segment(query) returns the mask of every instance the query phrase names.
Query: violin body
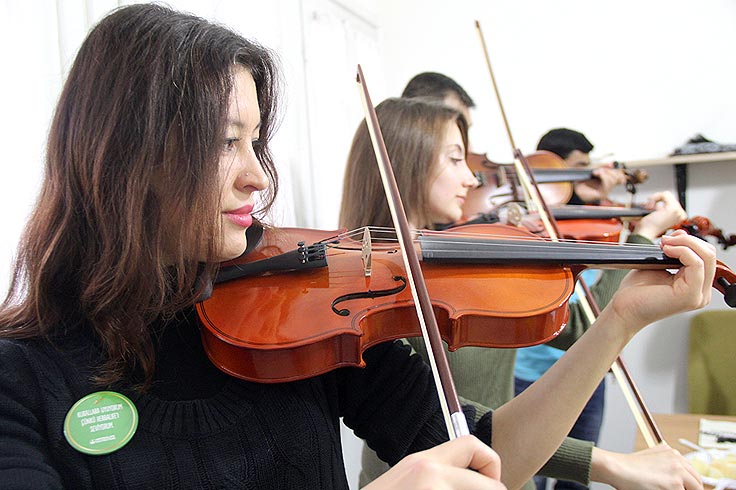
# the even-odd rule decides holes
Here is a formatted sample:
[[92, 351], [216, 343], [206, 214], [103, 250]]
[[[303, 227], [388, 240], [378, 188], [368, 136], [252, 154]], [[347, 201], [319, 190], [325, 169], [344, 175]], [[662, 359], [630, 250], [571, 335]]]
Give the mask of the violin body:
[[[512, 164], [501, 164], [493, 162], [483, 154], [469, 153], [466, 159], [468, 166], [479, 181], [479, 187], [469, 190], [464, 207], [464, 215], [468, 217], [487, 212], [510, 202], [518, 202], [524, 199], [516, 174], [516, 170]], [[526, 157], [535, 172], [535, 177], [540, 181], [539, 190], [546, 202], [556, 205], [567, 203], [572, 196], [573, 188], [573, 181], [592, 178], [592, 171], [569, 171], [561, 158], [551, 152], [539, 151]]]
[[[212, 362], [223, 371], [246, 380], [275, 383], [309, 378], [342, 366], [363, 366], [362, 352], [378, 343], [422, 334], [400, 248], [396, 242], [371, 243], [332, 231], [286, 229], [265, 229], [259, 242], [242, 258], [223, 264], [228, 279], [217, 283], [210, 297], [196, 305], [202, 327], [203, 346]], [[499, 347], [522, 347], [546, 342], [558, 334], [569, 319], [568, 301], [573, 292], [577, 274], [585, 268], [678, 268], [680, 263], [663, 255], [659, 247], [630, 247], [608, 243], [551, 242], [517, 227], [496, 224], [464, 225], [449, 231], [419, 233], [414, 242], [441, 337], [452, 351], [464, 346]], [[736, 274], [719, 262], [714, 287], [724, 293], [728, 305], [736, 307]], [[316, 244], [297, 254], [300, 259], [293, 262], [293, 254], [307, 242]]]
[[[538, 151], [526, 156], [526, 158], [531, 168], [538, 185], [538, 190], [545, 203], [549, 206], [557, 206], [567, 204], [572, 197], [574, 188], [573, 182], [581, 180], [588, 180], [593, 178], [592, 171], [588, 170], [574, 174], [570, 174], [569, 170], [564, 160], [554, 153], [547, 151]], [[546, 172], [542, 169], [555, 169], [551, 172]], [[554, 176], [559, 173], [559, 177]], [[570, 180], [562, 180], [564, 178]]]
[[479, 182], [478, 186], [469, 190], [463, 208], [464, 220], [471, 219], [478, 215], [491, 211], [508, 202], [516, 202], [523, 199], [519, 187], [508, 177], [507, 169], [512, 169], [511, 165], [504, 165], [493, 162], [487, 158], [485, 154], [468, 153], [466, 161], [469, 168]]
[[[469, 191], [464, 208], [464, 215], [466, 219], [479, 214], [486, 213], [510, 202], [518, 202], [524, 200], [514, 165], [494, 163], [483, 154], [469, 153], [466, 159], [468, 166], [479, 181], [479, 186]], [[594, 168], [571, 168], [557, 155], [548, 151], [537, 151], [524, 157], [532, 170], [540, 194], [544, 202], [550, 207], [565, 206], [573, 196], [574, 183], [598, 178], [593, 174]], [[643, 182], [648, 178], [645, 171], [631, 171], [621, 168], [627, 179], [627, 185], [635, 185]]]
[[[366, 276], [360, 240], [342, 239], [336, 243], [330, 243], [326, 267], [262, 275], [229, 281], [218, 285], [210, 298], [196, 305], [202, 324], [203, 343], [210, 358], [220, 369], [242, 379], [264, 382], [283, 382], [317, 375], [341, 366], [363, 366], [362, 352], [372, 345], [389, 340], [422, 335], [410, 289], [396, 277], [407, 277], [398, 244], [373, 244], [371, 252], [371, 274]], [[574, 272], [569, 268], [556, 265], [489, 265], [441, 263], [422, 261], [421, 265], [441, 335], [452, 351], [464, 346], [517, 347], [543, 343], [554, 337], [566, 324], [569, 314], [567, 303], [574, 289]], [[299, 242], [330, 241], [336, 233], [297, 229], [265, 230], [261, 244], [237, 262], [246, 264], [293, 250]], [[470, 225], [462, 228], [463, 233], [487, 233], [490, 226], [497, 233], [510, 237], [534, 237], [527, 231], [502, 225]], [[394, 290], [392, 294], [376, 297], [360, 297], [361, 293]]]
[[[557, 228], [561, 234], [560, 238], [571, 240], [589, 241], [618, 243], [623, 229], [623, 223], [618, 219], [589, 219], [557, 220]], [[548, 233], [543, 230], [538, 233], [539, 236], [547, 238], [549, 237]]]

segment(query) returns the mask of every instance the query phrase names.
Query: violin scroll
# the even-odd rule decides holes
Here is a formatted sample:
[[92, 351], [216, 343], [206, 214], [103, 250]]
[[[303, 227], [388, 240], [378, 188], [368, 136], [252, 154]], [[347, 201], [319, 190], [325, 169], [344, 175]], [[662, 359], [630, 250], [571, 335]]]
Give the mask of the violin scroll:
[[696, 216], [684, 221], [678, 225], [677, 229], [682, 229], [686, 231], [690, 234], [699, 238], [704, 239], [708, 236], [715, 237], [724, 250], [731, 246], [736, 244], [736, 235], [732, 234], [727, 236], [723, 233], [721, 229], [715, 227], [708, 218], [701, 216]]
[[632, 170], [627, 168], [625, 164], [614, 160], [613, 164], [613, 168], [621, 169], [626, 177], [627, 181], [627, 185], [633, 185], [640, 184], [644, 182], [648, 179], [648, 174], [645, 170], [639, 169]]

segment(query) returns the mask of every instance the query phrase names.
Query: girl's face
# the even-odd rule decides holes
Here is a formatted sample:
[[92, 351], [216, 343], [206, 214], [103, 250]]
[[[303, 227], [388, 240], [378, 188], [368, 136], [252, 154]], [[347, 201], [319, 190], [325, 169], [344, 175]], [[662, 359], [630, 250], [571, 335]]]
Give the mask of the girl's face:
[[465, 161], [465, 150], [460, 130], [454, 122], [450, 122], [446, 126], [438, 161], [431, 167], [429, 183], [429, 215], [432, 223], [441, 224], [451, 223], [459, 220], [462, 216], [462, 210], [468, 190], [477, 186], [478, 182]]
[[261, 123], [255, 83], [249, 71], [244, 68], [239, 68], [235, 71], [233, 94], [231, 95], [225, 139], [222, 143], [222, 151], [220, 159], [222, 246], [217, 257], [222, 261], [232, 259], [242, 254], [247, 246], [245, 231], [252, 223], [251, 213], [254, 206], [255, 193], [267, 188], [269, 181], [258, 160], [254, 151], [254, 144], [258, 143]]

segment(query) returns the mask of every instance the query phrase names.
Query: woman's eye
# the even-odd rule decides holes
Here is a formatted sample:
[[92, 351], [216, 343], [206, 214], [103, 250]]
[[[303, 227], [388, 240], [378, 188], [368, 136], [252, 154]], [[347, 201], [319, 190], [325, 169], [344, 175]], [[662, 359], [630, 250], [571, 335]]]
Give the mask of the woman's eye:
[[235, 148], [236, 144], [236, 143], [240, 141], [240, 138], [226, 138], [224, 144], [224, 151], [231, 151]]
[[464, 160], [463, 158], [456, 158], [450, 157], [450, 161], [456, 166], [461, 164]]

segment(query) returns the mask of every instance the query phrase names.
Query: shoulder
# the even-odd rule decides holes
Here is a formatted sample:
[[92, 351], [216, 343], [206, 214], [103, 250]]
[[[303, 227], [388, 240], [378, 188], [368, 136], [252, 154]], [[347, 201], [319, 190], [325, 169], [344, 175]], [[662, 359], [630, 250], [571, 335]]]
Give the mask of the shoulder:
[[[15, 478], [15, 485], [32, 483], [35, 488], [61, 488], [61, 472], [52, 466], [57, 463], [69, 466], [69, 462], [78, 457], [65, 442], [62, 429], [64, 417], [78, 394], [74, 387], [82, 384], [74, 381], [75, 370], [63, 353], [44, 341], [36, 340], [15, 340], [0, 338], [0, 439], [6, 444], [0, 444], [0, 479]], [[60, 447], [64, 449], [63, 457], [59, 456]]]
[[54, 385], [55, 379], [61, 374], [57, 368], [61, 357], [50, 345], [42, 341], [34, 340], [22, 340], [1, 338], [0, 343], [0, 391], [7, 393], [37, 391], [41, 388], [42, 380], [47, 380]]
[[82, 355], [77, 351], [66, 351], [58, 349], [50, 343], [40, 339], [24, 340], [0, 338], [0, 391], [12, 399], [24, 400], [30, 403], [42, 403], [42, 398], [57, 400], [75, 396], [85, 383], [90, 370], [87, 366], [80, 365], [80, 359], [89, 359], [88, 355]]
[[[37, 339], [16, 339], [0, 338], [0, 364], [14, 371], [18, 372], [42, 370], [45, 371], [52, 371], [52, 366], [59, 363], [64, 357], [62, 352], [56, 349], [49, 343], [43, 340]], [[9, 373], [2, 371], [0, 375], [5, 375]]]
[[32, 425], [41, 424], [48, 428], [60, 426], [68, 408], [78, 399], [94, 390], [89, 380], [91, 369], [83, 360], [90, 360], [89, 351], [73, 350], [63, 350], [41, 339], [22, 340], [2, 338], [0, 342], [0, 408], [0, 418], [22, 417], [26, 421], [35, 420]]
[[37, 341], [23, 340], [0, 338], [0, 379], [14, 378], [31, 375], [35, 371], [44, 364], [43, 360], [46, 356]]

